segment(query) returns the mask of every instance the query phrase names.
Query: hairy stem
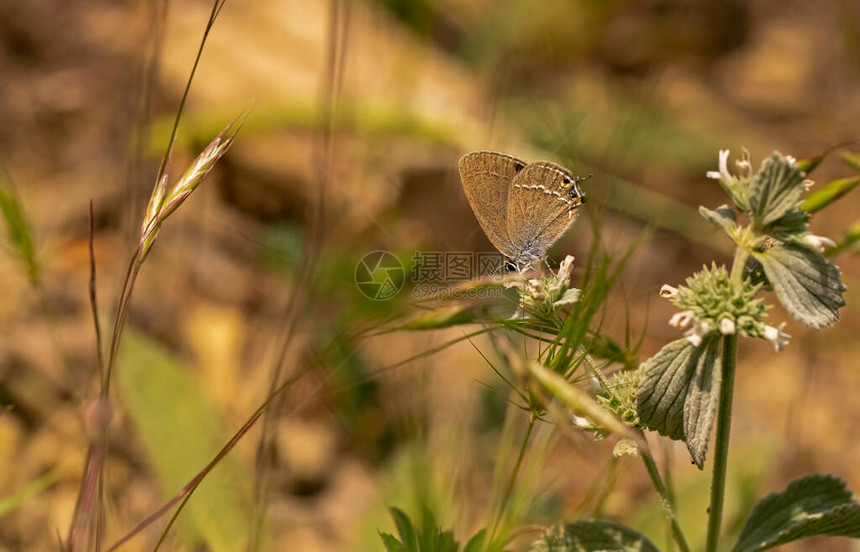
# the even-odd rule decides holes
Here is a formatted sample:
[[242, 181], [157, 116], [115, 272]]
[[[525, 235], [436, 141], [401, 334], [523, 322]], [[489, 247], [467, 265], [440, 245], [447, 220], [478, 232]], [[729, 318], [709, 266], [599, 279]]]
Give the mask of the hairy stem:
[[640, 447], [640, 455], [656, 491], [660, 495], [662, 508], [670, 524], [673, 538], [682, 552], [690, 552], [689, 546], [684, 536], [677, 519], [673, 504], [673, 500], [660, 474], [650, 450]]
[[736, 250], [731, 273], [731, 278], [732, 282], [738, 285], [742, 284], [743, 276], [743, 270], [746, 264], [746, 262], [749, 256], [749, 252], [743, 247], [738, 246]]
[[722, 378], [719, 401], [713, 471], [706, 550], [708, 552], [716, 552], [719, 539], [724, 499], [732, 409], [734, 380], [736, 365], [737, 341], [737, 335], [724, 335], [722, 362]]

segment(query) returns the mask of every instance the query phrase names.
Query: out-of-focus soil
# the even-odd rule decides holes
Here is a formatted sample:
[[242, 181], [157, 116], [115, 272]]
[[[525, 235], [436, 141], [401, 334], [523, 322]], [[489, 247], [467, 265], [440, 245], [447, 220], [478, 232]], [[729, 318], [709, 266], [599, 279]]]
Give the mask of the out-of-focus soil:
[[[266, 396], [269, 371], [284, 335], [283, 314], [299, 277], [294, 264], [284, 269], [265, 254], [281, 228], [289, 237], [309, 232], [320, 184], [319, 119], [330, 48], [330, 5], [348, 6], [343, 74], [338, 86], [322, 248], [316, 295], [305, 299], [285, 365], [289, 373], [319, 354], [319, 345], [376, 314], [354, 289], [351, 268], [369, 250], [491, 251], [461, 192], [455, 162], [465, 151], [496, 148], [530, 160], [573, 152], [601, 172], [588, 185], [618, 176], [693, 207], [728, 201], [702, 173], [717, 166], [717, 147], [748, 147], [757, 161], [775, 149], [803, 158], [840, 144], [856, 149], [860, 101], [860, 9], [848, 3], [729, 3], [721, 10], [702, 0], [682, 9], [673, 2], [623, 3], [588, 19], [559, 1], [531, 10], [514, 1], [508, 13], [489, 2], [446, 1], [430, 9], [428, 29], [412, 27], [375, 3], [263, 0], [227, 3], [212, 31], [190, 94], [172, 163], [174, 179], [229, 119], [250, 105], [252, 114], [226, 158], [163, 229], [136, 287], [128, 323], [183, 358], [231, 429], [239, 426]], [[167, 135], [211, 7], [203, 1], [170, 4], [152, 73], [153, 8], [135, 3], [39, 1], [0, 4], [0, 158], [33, 222], [44, 270], [43, 293], [54, 323], [47, 323], [38, 298], [9, 254], [0, 258], [0, 398], [7, 409], [0, 417], [0, 498], [49, 472], [57, 481], [2, 518], [0, 549], [52, 550], [69, 528], [88, 444], [79, 422], [82, 408], [69, 390], [64, 357], [90, 397], [95, 389], [95, 345], [89, 305], [88, 201], [95, 209], [94, 243], [103, 326], [108, 324]], [[463, 515], [450, 515], [460, 536], [475, 531], [489, 494], [494, 454], [465, 429], [482, 416], [483, 385], [498, 379], [468, 341], [376, 377], [372, 405], [348, 421], [337, 411], [344, 391], [324, 381], [330, 362], [291, 389], [285, 403], [299, 410], [278, 425], [269, 517], [274, 549], [333, 550], [378, 549], [374, 525], [399, 483], [397, 465], [417, 439], [440, 465], [461, 465]], [[849, 289], [839, 325], [816, 333], [799, 325], [777, 306], [769, 313], [774, 322], [787, 321], [792, 344], [779, 355], [765, 342], [741, 343], [733, 437], [736, 450], [769, 458], [757, 495], [762, 496], [809, 472], [833, 473], [860, 490], [860, 371], [856, 291], [860, 266], [856, 254], [836, 257]], [[621, 340], [628, 319], [635, 335], [647, 327], [641, 360], [678, 335], [667, 321], [673, 308], [656, 297], [661, 284], [678, 284], [704, 263], [731, 259], [683, 236], [659, 230], [636, 253], [613, 295], [604, 327]], [[111, 440], [109, 540], [123, 534], [164, 501], [145, 451], [120, 402]], [[575, 510], [609, 461], [611, 446], [584, 435], [560, 441], [546, 461], [539, 488], [552, 490], [562, 513]], [[360, 358], [374, 371], [462, 336], [457, 330], [380, 336], [360, 345]], [[630, 518], [651, 494], [639, 463], [625, 458], [603, 513]], [[650, 223], [611, 208], [605, 215], [602, 238], [616, 251], [637, 240]], [[857, 198], [849, 196], [814, 220], [814, 233], [837, 237], [857, 218]], [[582, 221], [552, 252], [584, 259], [593, 233]], [[697, 480], [683, 447], [671, 447], [679, 482]], [[234, 453], [251, 473], [259, 433], [252, 431]], [[849, 550], [848, 541], [812, 540], [788, 550]], [[831, 157], [814, 176], [820, 183], [851, 173]], [[127, 549], [150, 549], [158, 533], [145, 534]], [[705, 512], [681, 512], [694, 524]]]

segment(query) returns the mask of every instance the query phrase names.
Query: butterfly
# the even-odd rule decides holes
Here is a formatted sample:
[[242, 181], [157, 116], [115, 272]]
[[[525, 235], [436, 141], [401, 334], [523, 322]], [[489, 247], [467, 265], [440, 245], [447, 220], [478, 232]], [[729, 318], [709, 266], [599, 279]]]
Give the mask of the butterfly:
[[507, 154], [488, 151], [477, 151], [463, 155], [458, 164], [463, 188], [469, 203], [483, 230], [493, 245], [510, 260], [505, 265], [506, 270], [522, 271], [545, 257], [547, 249], [562, 236], [575, 220], [579, 209], [586, 200], [579, 184], [590, 177], [573, 176], [569, 170], [549, 161], [525, 162]]

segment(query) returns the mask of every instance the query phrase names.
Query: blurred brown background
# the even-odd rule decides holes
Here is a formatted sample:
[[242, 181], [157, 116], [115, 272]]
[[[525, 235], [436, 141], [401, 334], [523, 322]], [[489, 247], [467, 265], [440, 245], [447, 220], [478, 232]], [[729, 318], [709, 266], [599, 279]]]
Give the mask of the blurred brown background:
[[[584, 259], [593, 235], [588, 217], [602, 212], [602, 239], [609, 250], [621, 251], [650, 227], [654, 234], [638, 250], [613, 294], [604, 330], [622, 340], [627, 315], [634, 334], [646, 333], [640, 361], [678, 335], [666, 322], [674, 309], [656, 296], [662, 283], [677, 284], [706, 262], [730, 263], [726, 241], [694, 211], [729, 201], [704, 171], [717, 169], [717, 149], [748, 147], [756, 165], [774, 149], [803, 159], [835, 146], [856, 151], [860, 103], [860, 2], [803, 2], [432, 0], [259, 0], [227, 2], [209, 37], [180, 125], [172, 178], [243, 108], [253, 112], [228, 155], [163, 230], [136, 287], [116, 386], [117, 414], [111, 437], [107, 541], [113, 542], [180, 489], [264, 400], [273, 363], [289, 332], [284, 373], [315, 367], [288, 391], [274, 435], [266, 543], [270, 550], [381, 550], [377, 529], [393, 530], [385, 507], [429, 502], [462, 542], [485, 522], [494, 466], [517, 451], [504, 441], [504, 386], [467, 341], [384, 372], [380, 370], [463, 336], [461, 329], [354, 339], [354, 328], [372, 328], [410, 309], [408, 288], [393, 301], [378, 303], [363, 298], [353, 283], [355, 263], [368, 251], [389, 250], [406, 262], [414, 251], [491, 251], [460, 190], [455, 161], [471, 149], [494, 149], [529, 160], [549, 158], [594, 177], [585, 185], [592, 209], [550, 254]], [[86, 450], [78, 396], [93, 394], [95, 342], [88, 298], [87, 203], [93, 199], [101, 323], [109, 330], [119, 286], [211, 5], [204, 2], [8, 1], [0, 3], [0, 162], [32, 220], [44, 273], [43, 302], [26, 280], [11, 248], [0, 259], [0, 467], [0, 496], [21, 499], [0, 517], [0, 548], [8, 550], [57, 550], [72, 517]], [[860, 490], [860, 344], [856, 292], [860, 263], [850, 250], [835, 257], [848, 287], [841, 323], [817, 333], [798, 325], [778, 306], [770, 311], [771, 322], [787, 321], [792, 343], [779, 355], [765, 342], [741, 343], [727, 523], [740, 523], [751, 503], [803, 473], [832, 473]], [[602, 513], [638, 527], [660, 544], [667, 534], [640, 462], [611, 459], [612, 444], [569, 435], [528, 456], [529, 525]], [[259, 427], [231, 454], [212, 489], [193, 498], [168, 542], [170, 549], [244, 550]], [[702, 542], [709, 475], [689, 466], [684, 448], [657, 446], [673, 459], [683, 522], [693, 541]], [[858, 217], [857, 198], [849, 195], [812, 220], [814, 233], [838, 239]], [[852, 174], [834, 153], [812, 177], [820, 183]], [[814, 539], [786, 550], [852, 550], [845, 539]], [[151, 551], [163, 521], [122, 549]], [[309, 241], [322, 184], [325, 214], [319, 241]], [[303, 306], [291, 331], [283, 322], [294, 292]], [[315, 255], [319, 263], [303, 287], [301, 266]], [[82, 387], [70, 389], [63, 364], [70, 364]], [[530, 527], [512, 547], [518, 549], [538, 536]], [[319, 145], [329, 131], [331, 163]]]

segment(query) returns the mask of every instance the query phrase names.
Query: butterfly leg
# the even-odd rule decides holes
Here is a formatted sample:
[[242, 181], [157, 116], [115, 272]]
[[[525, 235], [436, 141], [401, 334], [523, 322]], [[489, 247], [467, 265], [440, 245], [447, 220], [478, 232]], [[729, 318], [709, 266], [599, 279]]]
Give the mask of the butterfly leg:
[[500, 270], [504, 270], [506, 272], [515, 272], [513, 271], [521, 272], [520, 267], [514, 262], [510, 261], [506, 261], [489, 271], [488, 275], [492, 276], [499, 272]]

